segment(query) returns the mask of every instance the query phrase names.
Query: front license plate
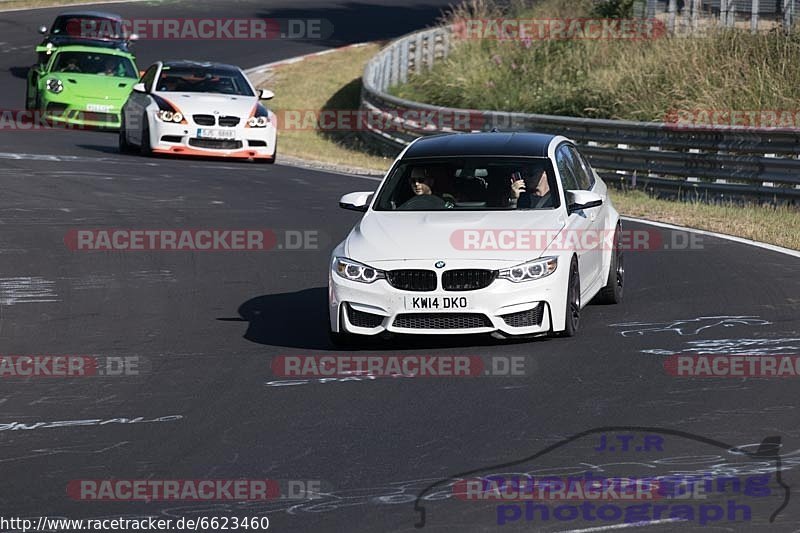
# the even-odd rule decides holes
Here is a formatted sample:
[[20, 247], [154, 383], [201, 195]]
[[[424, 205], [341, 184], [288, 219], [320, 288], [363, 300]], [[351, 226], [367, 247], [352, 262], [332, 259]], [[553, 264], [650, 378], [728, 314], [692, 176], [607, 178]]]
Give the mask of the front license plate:
[[212, 129], [208, 129], [198, 128], [197, 131], [197, 137], [201, 138], [214, 139], [235, 139], [235, 130]]
[[87, 107], [87, 111], [94, 112], [106, 112], [111, 111], [112, 107], [111, 105], [95, 104], [87, 104], [86, 109]]
[[468, 298], [464, 297], [438, 296], [433, 297], [405, 297], [405, 306], [407, 310], [461, 310], [469, 308]]

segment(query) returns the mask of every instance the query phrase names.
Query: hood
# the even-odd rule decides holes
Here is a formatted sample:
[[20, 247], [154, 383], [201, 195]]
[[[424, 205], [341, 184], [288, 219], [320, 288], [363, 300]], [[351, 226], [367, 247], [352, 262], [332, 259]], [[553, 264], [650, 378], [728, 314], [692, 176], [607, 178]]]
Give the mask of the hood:
[[349, 258], [370, 264], [376, 264], [382, 261], [454, 259], [508, 261], [517, 263], [539, 257], [565, 225], [566, 217], [562, 210], [477, 212], [479, 211], [391, 212], [369, 211], [347, 237], [345, 244], [345, 252]]
[[222, 116], [237, 116], [245, 118], [249, 116], [258, 100], [255, 96], [219, 95], [215, 94], [170, 92], [159, 92], [154, 93], [164, 98], [176, 106], [184, 115], [203, 114], [213, 114], [217, 112]]
[[137, 79], [112, 76], [105, 76], [89, 74], [59, 72], [46, 75], [43, 79], [60, 79], [64, 86], [64, 92], [60, 94], [88, 98], [93, 98], [99, 101], [112, 100], [126, 100], [132, 89], [133, 85], [137, 83]]

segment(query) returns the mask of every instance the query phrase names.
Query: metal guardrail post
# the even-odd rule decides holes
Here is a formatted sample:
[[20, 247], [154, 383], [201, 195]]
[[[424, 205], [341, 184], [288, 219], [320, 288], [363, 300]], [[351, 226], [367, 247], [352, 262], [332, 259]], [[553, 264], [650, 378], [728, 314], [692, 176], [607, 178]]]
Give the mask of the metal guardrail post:
[[759, 9], [759, 0], [752, 0], [751, 9], [751, 33], [758, 33]]

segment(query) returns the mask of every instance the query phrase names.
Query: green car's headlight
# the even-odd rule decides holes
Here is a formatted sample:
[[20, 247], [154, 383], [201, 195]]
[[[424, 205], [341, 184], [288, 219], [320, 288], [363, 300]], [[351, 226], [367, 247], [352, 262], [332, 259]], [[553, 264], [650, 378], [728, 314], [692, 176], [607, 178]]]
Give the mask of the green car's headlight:
[[46, 86], [48, 90], [52, 92], [57, 94], [62, 92], [64, 88], [62, 81], [59, 79], [48, 79], [46, 82]]
[[509, 268], [500, 270], [498, 276], [501, 279], [506, 279], [515, 283], [539, 279], [550, 275], [556, 270], [558, 262], [558, 257], [545, 257]]

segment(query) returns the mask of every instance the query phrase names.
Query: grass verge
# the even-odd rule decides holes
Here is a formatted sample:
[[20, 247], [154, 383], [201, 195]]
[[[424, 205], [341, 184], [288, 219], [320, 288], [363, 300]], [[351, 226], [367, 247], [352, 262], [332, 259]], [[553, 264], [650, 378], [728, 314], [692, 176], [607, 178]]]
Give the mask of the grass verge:
[[[411, 77], [408, 83], [391, 89], [396, 96], [442, 106], [595, 118], [664, 121], [676, 111], [705, 110], [788, 111], [793, 118], [800, 95], [800, 69], [796, 58], [800, 55], [800, 28], [790, 36], [778, 31], [754, 34], [745, 31], [708, 28], [699, 38], [656, 34], [644, 39], [571, 39], [501, 40], [494, 38], [475, 38], [455, 40], [449, 56], [427, 71]], [[593, 18], [592, 3], [585, 0], [566, 2], [555, 0], [501, 2], [497, 0], [474, 0], [456, 8], [446, 21], [506, 18], [534, 19]]]
[[755, 205], [718, 205], [660, 200], [651, 197], [641, 191], [622, 191], [610, 189], [613, 203], [619, 212], [625, 215], [731, 235], [776, 245], [800, 251], [800, 213], [797, 209], [789, 207], [763, 207]]
[[[370, 44], [362, 47], [350, 48], [311, 58], [297, 63], [281, 66], [265, 79], [255, 79], [258, 86], [272, 89], [276, 95], [270, 103], [270, 108], [279, 115], [289, 111], [300, 111], [305, 116], [311, 116], [316, 112], [326, 110], [358, 110], [360, 101], [361, 78], [366, 62], [380, 50], [380, 44]], [[394, 158], [381, 156], [365, 143], [357, 132], [322, 132], [312, 129], [281, 129], [278, 138], [278, 159], [286, 155], [332, 164], [382, 171], [387, 170]]]
[[[620, 191], [611, 189], [612, 200], [617, 210], [626, 215], [727, 234], [800, 250], [800, 211], [785, 207], [774, 208], [755, 206], [726, 206], [661, 200], [653, 198], [640, 191]], [[271, 106], [274, 110], [311, 109], [358, 109], [361, 84], [360, 77], [366, 62], [379, 50], [378, 44], [364, 47], [347, 49], [281, 67], [267, 79], [259, 81], [259, 85], [273, 89], [277, 94]], [[334, 164], [385, 171], [391, 163], [391, 159], [363, 152], [367, 147], [351, 134], [324, 134], [310, 130], [279, 131], [279, 155], [289, 155], [326, 164]]]
[[[79, 0], [7, 0], [0, 3], [0, 12], [4, 11], [13, 10], [31, 9], [52, 7], [95, 4], [116, 3], [116, 0], [94, 0], [83, 2]], [[163, 0], [149, 0], [148, 3], [155, 4], [164, 4]], [[42, 24], [49, 25], [51, 21], [42, 21]]]

